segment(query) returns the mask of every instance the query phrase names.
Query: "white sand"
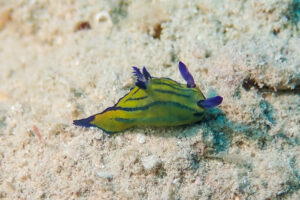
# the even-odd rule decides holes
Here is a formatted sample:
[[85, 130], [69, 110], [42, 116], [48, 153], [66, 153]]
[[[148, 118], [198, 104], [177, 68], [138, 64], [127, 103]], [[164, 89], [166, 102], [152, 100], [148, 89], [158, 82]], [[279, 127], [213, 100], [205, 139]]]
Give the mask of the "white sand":
[[[0, 1], [0, 199], [277, 199], [300, 199], [300, 95], [300, 44], [298, 14], [293, 12], [291, 1], [209, 1], [121, 1], [42, 1]], [[146, 67], [152, 75], [158, 77], [167, 77], [184, 82], [178, 71], [178, 60], [183, 61], [189, 68], [198, 84], [206, 96], [220, 95], [224, 97], [222, 105], [208, 114], [208, 121], [190, 126], [161, 129], [151, 128], [136, 128], [110, 137], [97, 128], [85, 129], [72, 125], [72, 120], [82, 118], [99, 112], [112, 105], [134, 85], [131, 66]], [[90, 29], [76, 31], [82, 22], [89, 22]], [[39, 129], [41, 141], [38, 136], [34, 126]]]

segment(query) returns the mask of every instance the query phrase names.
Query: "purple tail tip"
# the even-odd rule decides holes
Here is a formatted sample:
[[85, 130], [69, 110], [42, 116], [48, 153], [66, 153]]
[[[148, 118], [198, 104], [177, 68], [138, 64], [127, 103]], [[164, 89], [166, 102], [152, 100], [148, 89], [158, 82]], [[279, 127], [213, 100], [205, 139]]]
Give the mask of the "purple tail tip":
[[220, 96], [215, 96], [217, 97], [212, 97], [204, 100], [200, 100], [198, 103], [199, 106], [207, 109], [215, 107], [221, 104], [223, 100], [224, 99]]
[[89, 123], [94, 120], [95, 117], [94, 116], [90, 116], [90, 117], [78, 120], [74, 120], [73, 123], [75, 125], [85, 127], [92, 127], [95, 125]]

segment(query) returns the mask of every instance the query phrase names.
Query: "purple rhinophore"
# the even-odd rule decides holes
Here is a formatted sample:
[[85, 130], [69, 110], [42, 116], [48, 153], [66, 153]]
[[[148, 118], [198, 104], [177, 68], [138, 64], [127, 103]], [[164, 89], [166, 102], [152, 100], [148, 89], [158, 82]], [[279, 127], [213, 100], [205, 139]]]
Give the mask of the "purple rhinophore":
[[180, 61], [179, 64], [179, 69], [182, 76], [185, 80], [187, 82], [187, 86], [188, 88], [192, 88], [196, 87], [193, 77], [190, 73], [185, 65], [185, 64]]
[[147, 68], [143, 67], [143, 74], [146, 80], [151, 79], [152, 78], [150, 74], [146, 69]]
[[220, 96], [214, 96], [216, 97], [212, 97], [204, 100], [201, 100], [198, 102], [198, 106], [202, 107], [207, 109], [215, 107], [219, 105], [220, 105], [223, 100], [224, 99]]

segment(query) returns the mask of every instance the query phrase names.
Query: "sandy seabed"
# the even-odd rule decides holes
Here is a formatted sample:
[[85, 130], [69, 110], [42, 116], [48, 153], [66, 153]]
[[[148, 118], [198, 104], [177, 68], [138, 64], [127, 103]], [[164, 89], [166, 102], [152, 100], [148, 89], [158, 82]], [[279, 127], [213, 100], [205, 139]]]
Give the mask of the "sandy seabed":
[[[31, 0], [10, 1], [0, 0], [0, 199], [201, 199], [300, 199], [300, 26], [300, 4], [299, 0], [235, 1], [206, 0], [192, 1], [142, 0], [138, 1], [106, 0], [61, 1]], [[183, 83], [178, 70], [178, 61], [183, 61], [194, 76], [196, 83], [207, 97], [221, 95], [225, 99], [220, 106], [207, 112], [204, 122], [187, 126], [164, 128], [136, 128], [110, 136], [95, 128], [86, 129], [72, 125], [73, 120], [90, 116], [101, 111], [117, 102], [135, 84], [131, 66], [146, 67], [154, 77], [168, 77]]]

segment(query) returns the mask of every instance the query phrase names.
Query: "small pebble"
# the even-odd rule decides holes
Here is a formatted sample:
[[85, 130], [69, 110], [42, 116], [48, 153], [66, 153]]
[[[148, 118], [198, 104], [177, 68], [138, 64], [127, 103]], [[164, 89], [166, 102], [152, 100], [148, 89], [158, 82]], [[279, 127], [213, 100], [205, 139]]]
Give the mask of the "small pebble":
[[172, 183], [175, 184], [177, 184], [178, 183], [180, 179], [179, 178], [175, 178], [177, 179], [174, 179]]
[[129, 79], [125, 81], [124, 81], [122, 85], [122, 89], [128, 89], [132, 88], [133, 84], [134, 84], [133, 79]]
[[74, 32], [77, 32], [78, 31], [91, 29], [91, 26], [89, 22], [87, 21], [81, 21], [83, 22], [79, 22], [75, 25]]
[[5, 102], [9, 100], [10, 98], [9, 94], [2, 92], [0, 92], [0, 102]]
[[96, 131], [94, 134], [94, 138], [97, 140], [101, 140], [103, 137], [103, 133], [99, 131]]
[[108, 179], [112, 179], [113, 177], [113, 175], [111, 173], [103, 171], [96, 171], [96, 175], [101, 178]]
[[138, 134], [136, 139], [138, 143], [143, 144], [147, 141], [146, 140], [145, 135], [139, 134]]
[[155, 155], [149, 155], [151, 156], [144, 157], [141, 159], [142, 163], [142, 164], [144, 168], [145, 169], [149, 171], [154, 170], [161, 164], [161, 160]]
[[103, 22], [111, 19], [111, 18], [108, 12], [106, 11], [102, 11], [98, 13], [95, 15], [95, 20], [98, 22]]
[[4, 28], [7, 23], [11, 18], [11, 10], [3, 10], [1, 11], [0, 12], [0, 31]]

